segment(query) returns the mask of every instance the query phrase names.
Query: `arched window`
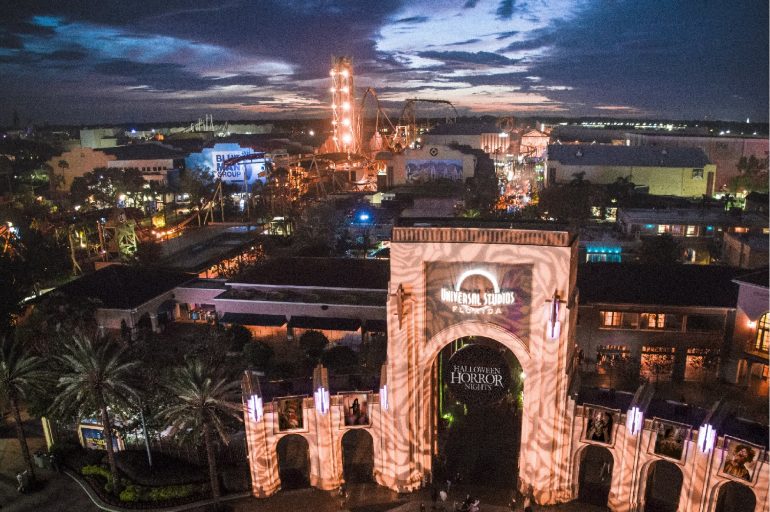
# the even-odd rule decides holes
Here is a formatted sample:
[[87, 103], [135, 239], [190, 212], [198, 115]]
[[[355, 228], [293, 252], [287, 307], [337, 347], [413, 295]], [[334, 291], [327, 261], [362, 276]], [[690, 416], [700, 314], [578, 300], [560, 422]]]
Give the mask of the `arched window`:
[[768, 344], [770, 336], [770, 323], [768, 320], [768, 313], [764, 313], [760, 318], [757, 324], [756, 336], [755, 341], [755, 348], [760, 351], [768, 351]]

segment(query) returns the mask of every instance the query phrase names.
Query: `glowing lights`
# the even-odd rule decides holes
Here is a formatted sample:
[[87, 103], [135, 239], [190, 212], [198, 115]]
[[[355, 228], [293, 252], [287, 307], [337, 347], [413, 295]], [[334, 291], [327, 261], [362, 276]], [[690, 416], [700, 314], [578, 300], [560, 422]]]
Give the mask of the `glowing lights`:
[[342, 141], [346, 144], [350, 144], [352, 141], [352, 135], [349, 133], [345, 133], [342, 137]]
[[626, 423], [626, 427], [628, 431], [632, 436], [636, 436], [640, 432], [644, 425], [643, 420], [643, 414], [641, 410], [636, 406], [627, 411]]
[[315, 407], [318, 413], [325, 415], [329, 411], [330, 405], [330, 396], [328, 391], [323, 387], [319, 387], [314, 393], [314, 397]]
[[747, 322], [747, 326], [752, 329], [756, 328], [758, 322], [750, 320], [748, 321]]
[[350, 110], [350, 103], [348, 102], [344, 102], [342, 105], [342, 109], [347, 112], [348, 111]]
[[705, 424], [699, 427], [698, 434], [698, 439], [697, 443], [700, 451], [705, 454], [711, 452], [715, 444], [716, 436], [716, 432], [710, 424]]
[[249, 416], [256, 422], [262, 421], [263, 413], [263, 403], [262, 398], [256, 395], [252, 395], [247, 401], [247, 405]]
[[388, 388], [386, 383], [380, 389], [379, 397], [381, 409], [386, 411], [389, 409], [389, 405]]
[[350, 126], [351, 122], [349, 118], [344, 118], [342, 121], [342, 125], [348, 127], [346, 126]]

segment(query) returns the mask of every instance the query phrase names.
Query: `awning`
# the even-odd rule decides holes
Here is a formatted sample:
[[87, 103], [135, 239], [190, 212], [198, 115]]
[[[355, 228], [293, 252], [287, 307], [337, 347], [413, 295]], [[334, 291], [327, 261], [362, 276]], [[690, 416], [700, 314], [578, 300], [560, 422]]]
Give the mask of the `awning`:
[[356, 331], [360, 328], [361, 324], [360, 320], [356, 319], [321, 317], [292, 316], [289, 322], [289, 327], [296, 328], [301, 328], [321, 330]]
[[277, 327], [285, 325], [287, 321], [285, 316], [277, 315], [267, 315], [240, 313], [225, 313], [219, 320], [220, 323], [236, 324], [252, 326], [270, 326]]
[[387, 332], [387, 321], [383, 320], [366, 320], [364, 324], [364, 330], [368, 332]]

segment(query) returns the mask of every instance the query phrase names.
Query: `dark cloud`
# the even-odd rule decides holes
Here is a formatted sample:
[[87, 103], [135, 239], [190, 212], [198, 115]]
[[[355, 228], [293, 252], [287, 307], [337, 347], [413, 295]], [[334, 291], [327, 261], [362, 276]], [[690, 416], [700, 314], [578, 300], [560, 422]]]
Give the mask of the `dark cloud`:
[[445, 46], [464, 46], [466, 45], [480, 42], [481, 40], [477, 38], [473, 38], [475, 39], [469, 39], [467, 40], [454, 43], [451, 43]]
[[500, 19], [510, 19], [513, 15], [515, 4], [515, 0], [501, 0], [496, 12], [497, 17]]
[[474, 8], [477, 5], [478, 1], [479, 0], [467, 0], [465, 4], [464, 3], [463, 8], [468, 9]]
[[209, 78], [201, 78], [197, 74], [187, 71], [180, 64], [164, 63], [146, 63], [136, 62], [125, 59], [116, 59], [99, 63], [94, 66], [94, 71], [103, 75], [122, 78], [122, 83], [140, 86], [146, 86], [152, 90], [163, 91], [206, 90], [212, 86], [213, 80]]
[[87, 53], [85, 51], [77, 50], [58, 50], [46, 55], [44, 57], [52, 60], [65, 61], [78, 61], [83, 60], [87, 57]]
[[395, 23], [404, 24], [418, 24], [427, 22], [430, 18], [426, 16], [414, 16], [412, 17], [399, 19], [395, 21]]
[[517, 61], [495, 53], [487, 52], [468, 52], [454, 51], [450, 52], [430, 51], [424, 52], [417, 52], [420, 57], [443, 61], [448, 64], [457, 63], [483, 65], [504, 65], [515, 64]]
[[22, 41], [20, 37], [14, 34], [6, 33], [0, 33], [0, 48], [13, 50], [22, 49], [24, 46]]
[[506, 39], [516, 35], [519, 34], [519, 31], [509, 31], [505, 32], [498, 33], [495, 39], [500, 40]]

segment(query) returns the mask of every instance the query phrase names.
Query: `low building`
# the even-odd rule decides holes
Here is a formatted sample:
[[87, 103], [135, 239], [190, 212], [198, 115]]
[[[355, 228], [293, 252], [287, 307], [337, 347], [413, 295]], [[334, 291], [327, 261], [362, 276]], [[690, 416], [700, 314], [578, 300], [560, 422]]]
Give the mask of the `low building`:
[[46, 163], [51, 169], [53, 179], [51, 182], [56, 191], [60, 193], [69, 193], [73, 182], [75, 178], [81, 177], [97, 168], [106, 168], [109, 162], [117, 159], [114, 155], [109, 155], [101, 151], [93, 149], [89, 147], [77, 147], [52, 158]]
[[165, 323], [176, 319], [179, 315], [174, 296], [175, 288], [193, 279], [194, 275], [155, 269], [148, 269], [132, 266], [113, 264], [81, 277], [58, 288], [56, 292], [73, 301], [96, 300], [98, 304], [95, 318], [100, 331], [108, 330], [119, 331], [129, 329], [134, 336], [144, 318], [153, 331], [159, 331]]
[[770, 241], [768, 234], [750, 233], [725, 233], [723, 237], [722, 250], [722, 262], [728, 265], [748, 269], [767, 268], [770, 263], [769, 252], [768, 248]]
[[617, 222], [622, 233], [629, 238], [639, 238], [652, 237], [668, 233], [679, 243], [686, 261], [693, 263], [710, 263], [713, 258], [719, 256], [724, 233], [761, 235], [768, 232], [770, 222], [767, 216], [752, 212], [734, 213], [719, 209], [711, 208], [625, 209], [618, 209]]
[[665, 195], [683, 197], [700, 197], [713, 194], [716, 169], [702, 150], [693, 148], [670, 148], [634, 147], [603, 145], [567, 145], [554, 144], [548, 145], [545, 176], [546, 186], [561, 183], [568, 183], [578, 176], [594, 184], [612, 185], [619, 179], [627, 179], [638, 187], [647, 187], [651, 195]]
[[463, 145], [482, 150], [489, 154], [502, 154], [513, 153], [511, 144], [515, 142], [509, 134], [500, 130], [495, 124], [485, 123], [455, 123], [451, 124], [440, 124], [421, 136], [424, 145]]
[[581, 265], [578, 270], [578, 286], [581, 291], [576, 341], [582, 351], [584, 364], [617, 385], [618, 380], [643, 378], [648, 381], [703, 381], [715, 378], [731, 342], [738, 288], [733, 281], [739, 270], [726, 267], [681, 265], [655, 266], [619, 263]]
[[184, 168], [184, 154], [174, 149], [156, 143], [136, 144], [102, 149], [104, 153], [115, 158], [108, 160], [107, 168], [126, 169], [138, 169], [145, 180], [166, 183], [171, 179], [169, 175], [175, 173]]
[[532, 129], [523, 133], [520, 138], [519, 152], [522, 157], [532, 159], [539, 159], [544, 157], [547, 151], [547, 147], [550, 141], [550, 136], [536, 129]]
[[738, 164], [741, 158], [753, 156], [760, 159], [768, 158], [769, 145], [767, 137], [702, 136], [653, 133], [638, 133], [630, 132], [625, 135], [629, 144], [633, 146], [647, 146], [659, 148], [696, 148], [702, 150], [708, 158], [716, 167], [717, 177], [714, 188], [715, 191], [724, 190], [728, 187], [731, 179], [740, 175]]
[[736, 319], [730, 356], [730, 365], [725, 373], [727, 378], [734, 383], [740, 383], [751, 388], [754, 394], [767, 394], [768, 384], [768, 367], [770, 344], [770, 298], [767, 267], [766, 269], [737, 277], [734, 281], [739, 289], [738, 293]]

